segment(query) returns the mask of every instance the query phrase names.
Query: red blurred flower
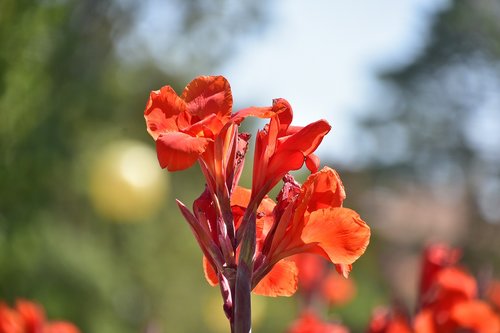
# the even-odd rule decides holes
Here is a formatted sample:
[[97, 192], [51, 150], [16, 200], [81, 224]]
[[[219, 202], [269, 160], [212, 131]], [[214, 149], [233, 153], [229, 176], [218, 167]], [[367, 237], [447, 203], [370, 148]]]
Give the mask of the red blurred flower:
[[436, 275], [444, 268], [455, 265], [459, 260], [461, 255], [460, 250], [448, 246], [444, 244], [435, 244], [429, 246], [424, 250], [419, 294], [420, 298], [419, 303], [425, 304], [428, 298], [433, 296], [428, 293], [431, 293], [431, 286], [435, 283]]
[[433, 332], [453, 333], [460, 329], [468, 329], [477, 333], [500, 332], [500, 318], [492, 309], [488, 304], [477, 299], [477, 284], [475, 279], [468, 273], [456, 267], [449, 267], [441, 270], [435, 275], [435, 279], [429, 290], [431, 292], [432, 298], [427, 297], [427, 301], [416, 316], [414, 325], [416, 333]]
[[408, 317], [398, 308], [392, 310], [385, 308], [381, 307], [374, 310], [370, 324], [368, 329], [368, 333], [411, 333], [412, 331], [409, 321]]
[[489, 284], [487, 292], [487, 296], [491, 303], [494, 304], [497, 309], [500, 310], [500, 281], [498, 280], [494, 280]]
[[299, 291], [306, 307], [308, 307], [310, 302], [316, 298], [331, 305], [342, 305], [350, 301], [354, 296], [356, 292], [356, 288], [352, 280], [344, 277], [330, 270], [325, 259], [320, 256], [308, 254], [300, 254], [292, 257], [296, 264], [298, 269], [298, 275]]
[[348, 333], [349, 331], [345, 326], [338, 324], [334, 323], [324, 322], [313, 313], [309, 311], [304, 311], [296, 321], [291, 325], [287, 331], [287, 333]]
[[354, 283], [352, 279], [348, 279], [335, 273], [330, 272], [321, 284], [321, 294], [324, 299], [331, 305], [337, 305], [339, 306], [347, 303], [352, 300], [356, 293], [356, 288]]
[[9, 308], [6, 304], [0, 302], [0, 333], [79, 333], [78, 328], [72, 324], [68, 322], [57, 321], [53, 322], [48, 322], [45, 317], [44, 311], [39, 305], [29, 301], [23, 300], [18, 300], [14, 309]]
[[[460, 257], [460, 251], [445, 245], [434, 245], [427, 248], [424, 253], [419, 301], [416, 314], [413, 319], [413, 333], [450, 333], [463, 332], [486, 333], [500, 333], [500, 317], [488, 303], [478, 299], [478, 288], [476, 279], [462, 268], [458, 267], [457, 263]], [[382, 323], [389, 323], [393, 321], [388, 317], [374, 314], [370, 327], [380, 327], [379, 331], [374, 329], [370, 333], [380, 333], [389, 332]]]

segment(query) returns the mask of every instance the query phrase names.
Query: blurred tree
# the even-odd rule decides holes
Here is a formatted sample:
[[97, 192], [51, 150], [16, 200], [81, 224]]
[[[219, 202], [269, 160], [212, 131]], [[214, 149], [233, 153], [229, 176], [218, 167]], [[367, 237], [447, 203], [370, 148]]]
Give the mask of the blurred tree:
[[372, 156], [373, 166], [391, 179], [403, 179], [417, 181], [426, 185], [458, 187], [465, 191], [472, 209], [469, 218], [471, 222], [479, 219], [500, 223], [500, 212], [498, 205], [500, 197], [500, 2], [487, 0], [473, 1], [452, 1], [448, 10], [436, 17], [428, 46], [414, 62], [407, 66], [384, 73], [382, 77], [389, 92], [385, 101], [381, 101], [377, 112], [372, 112], [362, 120], [374, 145]]
[[[185, 265], [185, 256], [200, 258], [195, 244], [173, 205], [167, 203], [161, 215], [142, 225], [122, 225], [103, 223], [107, 219], [95, 213], [87, 198], [87, 170], [93, 162], [92, 156], [103, 144], [119, 139], [134, 139], [152, 144], [145, 130], [142, 113], [149, 92], [168, 82], [178, 89], [191, 79], [193, 68], [206, 71], [224, 59], [236, 37], [262, 25], [265, 18], [263, 1], [171, 1], [160, 2], [170, 10], [165, 17], [145, 17], [140, 14], [154, 13], [160, 1], [135, 2], [124, 0], [107, 1], [3, 0], [0, 4], [0, 298], [12, 301], [17, 297], [35, 299], [44, 305], [53, 318], [59, 317], [74, 321], [85, 332], [136, 332], [141, 329], [158, 327], [160, 331], [190, 332], [203, 330], [203, 323], [192, 318], [201, 318], [201, 307], [197, 308], [202, 279], [201, 268], [193, 275], [191, 266], [199, 264]], [[161, 65], [143, 48], [141, 26], [173, 19], [176, 25], [154, 32], [165, 51]], [[181, 197], [194, 197], [200, 184], [184, 181], [192, 174], [185, 172], [172, 180], [171, 187], [182, 187]], [[182, 63], [167, 59], [186, 59]], [[131, 48], [142, 57], [134, 57]]]
[[[364, 206], [366, 220], [373, 226], [375, 236], [385, 234], [384, 249], [378, 246], [378, 258], [383, 272], [393, 277], [385, 284], [387, 291], [409, 302], [412, 296], [404, 293], [414, 287], [409, 272], [418, 269], [417, 250], [423, 243], [438, 239], [455, 240], [462, 246], [469, 266], [476, 272], [487, 264], [500, 269], [500, 254], [498, 245], [500, 214], [500, 2], [487, 0], [450, 1], [449, 7], [434, 18], [427, 45], [411, 63], [400, 68], [385, 70], [381, 75], [385, 94], [381, 94], [376, 106], [364, 114], [360, 120], [363, 129], [359, 135], [370, 148], [362, 152], [369, 156], [366, 169], [358, 172], [346, 172], [342, 174], [355, 201]], [[374, 236], [371, 246], [377, 247], [379, 240]], [[361, 188], [372, 191], [364, 194]], [[397, 240], [391, 244], [387, 239]]]

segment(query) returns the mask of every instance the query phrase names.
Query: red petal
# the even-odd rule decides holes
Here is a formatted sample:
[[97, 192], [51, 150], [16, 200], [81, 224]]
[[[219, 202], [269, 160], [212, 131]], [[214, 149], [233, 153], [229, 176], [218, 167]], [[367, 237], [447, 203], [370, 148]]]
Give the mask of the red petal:
[[193, 120], [196, 122], [213, 114], [217, 115], [222, 120], [228, 120], [231, 114], [232, 105], [233, 101], [230, 86], [227, 80], [221, 76], [201, 76], [196, 78], [187, 85], [181, 97], [187, 104], [188, 109], [192, 116], [199, 118]]
[[285, 151], [279, 151], [270, 159], [267, 172], [266, 179], [274, 179], [272, 183], [273, 187], [287, 172], [300, 169], [304, 163], [304, 155], [300, 151], [296, 150], [293, 151], [287, 150]]
[[305, 244], [315, 244], [325, 252], [330, 260], [334, 263], [343, 264], [351, 264], [356, 260], [364, 253], [369, 242], [370, 234], [370, 229], [357, 213], [352, 210], [345, 208], [328, 208], [312, 211], [300, 237]]
[[169, 86], [164, 86], [158, 91], [151, 92], [149, 100], [144, 113], [144, 118], [145, 116], [148, 131], [152, 137], [156, 140], [160, 134], [165, 132], [178, 131], [177, 120], [178, 115], [187, 110], [186, 104], [182, 99], [178, 97], [174, 90]]
[[274, 116], [275, 116], [275, 112], [273, 111], [272, 107], [251, 107], [244, 109], [240, 110], [232, 115], [231, 120], [235, 123], [239, 125], [245, 118], [250, 116], [254, 117], [263, 118], [270, 118]]
[[181, 132], [169, 132], [159, 136], [156, 142], [157, 155], [162, 168], [166, 168], [170, 171], [174, 171], [186, 169], [193, 165], [201, 154], [206, 150], [207, 146], [211, 141], [210, 139], [195, 137], [189, 135]]
[[314, 152], [321, 142], [324, 136], [330, 131], [331, 127], [326, 120], [320, 120], [306, 126], [297, 132], [292, 135], [281, 140], [282, 144], [278, 146], [278, 150], [297, 150], [302, 152], [304, 156], [306, 156]]
[[273, 110], [277, 113], [280, 124], [279, 131], [279, 136], [283, 136], [286, 134], [289, 127], [293, 119], [293, 113], [292, 108], [288, 101], [282, 98], [278, 98], [273, 100]]
[[285, 260], [281, 260], [271, 270], [256, 286], [253, 291], [256, 294], [273, 297], [280, 296], [290, 296], [294, 294], [297, 289], [298, 275], [297, 267], [293, 261]]
[[318, 156], [314, 154], [311, 154], [307, 156], [305, 161], [307, 168], [311, 171], [309, 172], [314, 173], [318, 172], [320, 164], [320, 160]]

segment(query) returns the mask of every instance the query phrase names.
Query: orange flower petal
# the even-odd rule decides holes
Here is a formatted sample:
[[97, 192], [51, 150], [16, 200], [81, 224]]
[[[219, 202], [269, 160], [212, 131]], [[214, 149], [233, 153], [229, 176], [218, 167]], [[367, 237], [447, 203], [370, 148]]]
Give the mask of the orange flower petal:
[[237, 206], [245, 208], [247, 207], [250, 200], [251, 192], [251, 190], [245, 188], [240, 186], [236, 186], [231, 195], [231, 206]]
[[170, 171], [174, 171], [186, 169], [193, 165], [201, 154], [206, 150], [207, 146], [211, 140], [209, 139], [197, 137], [193, 137], [187, 134], [180, 132], [171, 132], [160, 135], [156, 141], [156, 149], [161, 168], [166, 168]]
[[310, 215], [301, 235], [302, 241], [306, 244], [315, 244], [326, 253], [328, 257], [333, 263], [344, 264], [351, 264], [363, 254], [369, 242], [370, 234], [370, 229], [355, 211], [345, 208], [327, 208], [313, 211]]
[[323, 208], [334, 207], [341, 207], [346, 195], [343, 184], [342, 183], [340, 177], [336, 171], [328, 167], [324, 167], [322, 170], [308, 177], [308, 178], [302, 187], [305, 191], [310, 193], [307, 203], [307, 210], [309, 212]]
[[256, 286], [253, 291], [256, 294], [273, 297], [280, 296], [290, 296], [294, 294], [297, 289], [298, 277], [298, 271], [295, 262], [288, 260], [280, 260], [271, 270]]
[[205, 256], [203, 256], [203, 266], [205, 277], [208, 283], [212, 286], [213, 286], [217, 285], [219, 281], [218, 280], [217, 274], [213, 267]]
[[196, 78], [188, 84], [182, 94], [181, 98], [185, 100], [188, 110], [194, 118], [192, 122], [196, 122], [213, 114], [217, 115], [218, 118], [222, 120], [229, 120], [233, 103], [231, 90], [228, 81], [222, 76], [201, 76]]
[[[251, 190], [245, 188], [237, 185], [231, 195], [231, 206], [236, 206], [241, 207], [246, 209], [250, 201], [251, 195]], [[260, 213], [266, 216], [271, 215], [274, 208], [276, 204], [272, 199], [267, 196], [261, 201], [256, 213]]]
[[176, 92], [169, 86], [163, 86], [160, 90], [151, 92], [149, 100], [144, 113], [147, 126], [147, 130], [152, 137], [156, 140], [162, 133], [174, 131], [178, 131], [177, 119], [179, 114], [188, 111], [185, 102], [177, 96]]

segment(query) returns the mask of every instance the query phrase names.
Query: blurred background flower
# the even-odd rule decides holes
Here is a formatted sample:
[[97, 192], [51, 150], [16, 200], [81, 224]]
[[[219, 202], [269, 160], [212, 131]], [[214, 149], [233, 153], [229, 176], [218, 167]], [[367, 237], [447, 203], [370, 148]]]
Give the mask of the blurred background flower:
[[[169, 175], [153, 167], [151, 142], [145, 130], [143, 111], [150, 91], [170, 83], [178, 92], [197, 74], [222, 74], [231, 82], [236, 106], [270, 105], [272, 98], [285, 97], [291, 102], [299, 126], [323, 117], [334, 125], [319, 154], [323, 162], [339, 170], [348, 193], [347, 205], [359, 211], [372, 228], [373, 237], [365, 256], [359, 260], [351, 275], [356, 282], [356, 297], [344, 306], [332, 310], [356, 333], [366, 327], [373, 307], [395, 297], [411, 307], [415, 302], [420, 250], [427, 242], [445, 240], [464, 248], [464, 261], [475, 273], [484, 270], [499, 278], [500, 168], [500, 3], [492, 0], [429, 0], [325, 1], [302, 1], [154, 0], [141, 1], [7, 0], [0, 1], [0, 298], [12, 301], [21, 296], [44, 305], [49, 318], [63, 318], [75, 323], [83, 332], [193, 332], [205, 329], [207, 300], [213, 291], [204, 282], [197, 246], [173, 202], [175, 196], [188, 204], [204, 187], [196, 169]], [[267, 301], [257, 329], [262, 332], [282, 332], [298, 313], [295, 299], [280, 298]]]

